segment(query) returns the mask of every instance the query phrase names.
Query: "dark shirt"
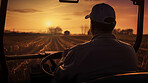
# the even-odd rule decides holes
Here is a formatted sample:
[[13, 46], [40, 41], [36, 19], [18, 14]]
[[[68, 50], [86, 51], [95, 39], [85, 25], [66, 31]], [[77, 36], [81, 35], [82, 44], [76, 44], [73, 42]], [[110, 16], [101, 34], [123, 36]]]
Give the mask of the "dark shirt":
[[110, 73], [127, 72], [132, 71], [136, 71], [137, 67], [137, 59], [136, 54], [133, 48], [130, 44], [117, 40], [114, 35], [110, 34], [104, 34], [96, 36], [92, 39], [92, 40], [86, 43], [80, 44], [70, 49], [70, 50], [66, 56], [62, 59], [60, 64], [55, 73], [55, 78], [57, 82], [58, 83], [70, 83], [74, 82], [79, 83], [77, 82], [85, 81], [96, 78], [97, 77], [102, 74]]

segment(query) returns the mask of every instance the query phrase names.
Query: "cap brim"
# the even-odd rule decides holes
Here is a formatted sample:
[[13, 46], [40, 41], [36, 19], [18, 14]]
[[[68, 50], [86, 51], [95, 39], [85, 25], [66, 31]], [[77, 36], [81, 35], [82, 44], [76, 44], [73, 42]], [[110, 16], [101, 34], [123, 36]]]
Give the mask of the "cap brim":
[[86, 19], [90, 18], [90, 15], [86, 15], [85, 18]]

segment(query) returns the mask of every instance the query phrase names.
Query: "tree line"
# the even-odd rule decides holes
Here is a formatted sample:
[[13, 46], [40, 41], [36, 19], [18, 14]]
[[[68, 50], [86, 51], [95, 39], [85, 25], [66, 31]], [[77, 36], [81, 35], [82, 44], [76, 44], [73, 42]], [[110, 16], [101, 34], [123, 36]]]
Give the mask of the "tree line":
[[133, 33], [133, 29], [121, 29], [123, 30], [119, 29], [114, 29], [113, 32], [115, 34], [119, 34], [132, 35]]
[[[128, 35], [132, 35], [133, 33], [133, 29], [114, 29], [113, 32], [115, 34], [121, 34]], [[88, 34], [89, 35], [91, 35], [91, 31], [89, 29]]]
[[[58, 27], [49, 27], [48, 30], [50, 35], [62, 35], [62, 30], [63, 32], [62, 28], [61, 28], [57, 26]], [[64, 35], [70, 35], [70, 31], [66, 30], [65, 32], [64, 30]]]
[[57, 26], [58, 27], [50, 27], [48, 28], [46, 33], [40, 32], [36, 33], [32, 32], [23, 32], [15, 31], [15, 29], [11, 30], [5, 30], [4, 33], [7, 34], [43, 34], [56, 35], [62, 35], [62, 34], [66, 35], [70, 35], [70, 31], [66, 30], [66, 32], [65, 30], [63, 34], [62, 31], [63, 31], [61, 27]]

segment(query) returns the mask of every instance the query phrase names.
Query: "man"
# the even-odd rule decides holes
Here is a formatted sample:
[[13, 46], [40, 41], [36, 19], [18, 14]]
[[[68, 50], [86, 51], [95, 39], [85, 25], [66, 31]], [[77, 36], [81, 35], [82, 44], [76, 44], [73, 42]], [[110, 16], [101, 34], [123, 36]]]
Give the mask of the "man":
[[136, 71], [137, 65], [137, 59], [136, 54], [132, 46], [128, 44], [118, 40], [115, 37], [112, 33], [112, 31], [114, 28], [116, 24], [115, 18], [116, 20], [115, 12], [114, 10], [110, 5], [102, 3], [103, 4], [98, 4], [94, 6], [89, 16], [88, 14], [85, 18], [90, 18], [91, 22], [91, 31], [93, 35], [93, 36], [92, 40], [86, 43], [78, 45], [70, 49], [68, 53], [66, 54], [65, 58], [63, 58], [56, 71], [55, 72], [55, 79], [57, 83], [75, 83], [82, 82], [97, 78], [98, 77], [107, 74], [120, 73]]

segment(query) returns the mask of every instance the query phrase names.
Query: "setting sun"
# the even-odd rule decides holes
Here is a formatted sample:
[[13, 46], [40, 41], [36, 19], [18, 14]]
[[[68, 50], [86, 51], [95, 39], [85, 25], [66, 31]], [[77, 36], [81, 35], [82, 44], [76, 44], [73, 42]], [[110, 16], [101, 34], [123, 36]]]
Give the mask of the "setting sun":
[[46, 22], [46, 26], [48, 27], [52, 24], [50, 22]]

